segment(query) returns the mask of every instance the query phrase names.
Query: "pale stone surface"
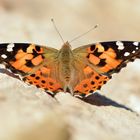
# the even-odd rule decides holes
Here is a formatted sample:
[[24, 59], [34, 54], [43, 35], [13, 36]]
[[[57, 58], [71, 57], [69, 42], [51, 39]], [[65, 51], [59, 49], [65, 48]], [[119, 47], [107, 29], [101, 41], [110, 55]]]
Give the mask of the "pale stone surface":
[[[71, 95], [63, 93], [58, 93], [56, 100], [37, 88], [33, 86], [29, 86], [18, 80], [10, 77], [4, 74], [0, 74], [0, 140], [22, 140], [26, 139], [31, 140], [107, 140], [123, 140], [127, 138], [127, 140], [140, 140], [140, 85], [140, 77], [139, 73], [140, 69], [140, 59], [132, 64], [129, 64], [126, 69], [122, 70], [120, 74], [115, 74], [112, 80], [107, 83], [100, 92], [89, 97], [85, 101], [72, 97]], [[132, 2], [127, 0], [119, 0], [115, 1], [107, 0], [102, 1], [96, 0], [79, 0], [75, 1], [64, 0], [60, 1], [52, 0], [51, 1], [45, 0], [0, 0], [0, 42], [33, 42], [39, 44], [46, 44], [49, 46], [53, 46], [56, 48], [60, 48], [62, 44], [54, 29], [50, 20], [53, 17], [56, 21], [62, 35], [70, 40], [79, 34], [87, 30], [91, 26], [99, 23], [99, 28], [76, 41], [71, 43], [74, 48], [77, 46], [97, 41], [118, 40], [136, 40], [140, 41], [140, 29], [139, 25], [140, 21], [139, 1]]]

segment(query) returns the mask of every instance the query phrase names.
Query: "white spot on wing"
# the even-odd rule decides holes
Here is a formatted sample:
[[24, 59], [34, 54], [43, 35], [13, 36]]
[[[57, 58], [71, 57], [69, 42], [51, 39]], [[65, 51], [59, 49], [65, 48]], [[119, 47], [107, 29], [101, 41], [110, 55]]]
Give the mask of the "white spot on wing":
[[4, 54], [3, 54], [0, 56], [4, 59], [6, 59], [8, 57]]
[[129, 56], [131, 54], [129, 52], [125, 52], [124, 55], [125, 56]]
[[3, 69], [5, 69], [5, 65], [4, 64], [0, 64], [0, 68]]
[[132, 53], [135, 53], [137, 51], [133, 50]]
[[8, 44], [7, 47], [7, 51], [9, 52], [13, 51], [13, 47], [16, 46], [12, 43], [10, 44]]
[[124, 46], [122, 42], [121, 41], [117, 41], [116, 44], [117, 45], [119, 50], [123, 50], [124, 48]]
[[138, 46], [139, 44], [139, 42], [133, 42], [133, 45]]

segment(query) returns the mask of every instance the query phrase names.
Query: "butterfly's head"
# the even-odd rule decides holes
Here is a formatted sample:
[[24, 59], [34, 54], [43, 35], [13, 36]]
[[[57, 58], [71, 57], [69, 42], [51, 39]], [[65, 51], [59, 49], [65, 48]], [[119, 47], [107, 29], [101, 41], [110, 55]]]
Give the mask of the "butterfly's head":
[[62, 47], [62, 49], [71, 49], [71, 46], [68, 41], [64, 43]]

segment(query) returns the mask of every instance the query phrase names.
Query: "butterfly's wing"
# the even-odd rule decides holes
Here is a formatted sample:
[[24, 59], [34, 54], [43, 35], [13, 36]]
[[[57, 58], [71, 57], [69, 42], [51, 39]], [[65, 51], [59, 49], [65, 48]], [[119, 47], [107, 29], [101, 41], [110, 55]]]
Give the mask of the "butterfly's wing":
[[[119, 72], [122, 68], [126, 66], [128, 62], [133, 61], [137, 58], [140, 58], [140, 44], [139, 42], [127, 41], [114, 41], [110, 42], [105, 42], [97, 43], [80, 47], [73, 50], [74, 57], [76, 58], [77, 63], [83, 63], [85, 64], [83, 69], [85, 75], [87, 75], [87, 73], [90, 73], [88, 78], [81, 80], [77, 86], [75, 87], [74, 91], [77, 92], [83, 93], [83, 95], [85, 95], [98, 89], [110, 79], [112, 74], [115, 73]], [[88, 83], [87, 86], [84, 86], [85, 83]], [[80, 61], [82, 62], [77, 62]]]
[[59, 50], [57, 50], [53, 48], [45, 47], [32, 44], [28, 44], [16, 43], [8, 44], [4, 43], [6, 44], [0, 44], [0, 64], [2, 64], [9, 70], [13, 73], [16, 74], [18, 74], [21, 80], [23, 80], [28, 83], [36, 86], [45, 90], [46, 91], [51, 91], [55, 93], [56, 92], [61, 89], [61, 85], [60, 84], [57, 80], [57, 76], [56, 71], [57, 71], [57, 67], [56, 63], [57, 63], [56, 59], [58, 51]]

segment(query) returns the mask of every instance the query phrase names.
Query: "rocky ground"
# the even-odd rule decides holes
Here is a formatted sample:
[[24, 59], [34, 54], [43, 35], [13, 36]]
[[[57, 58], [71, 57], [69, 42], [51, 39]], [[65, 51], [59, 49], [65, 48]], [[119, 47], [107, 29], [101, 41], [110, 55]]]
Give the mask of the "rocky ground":
[[[140, 73], [140, 60], [138, 60], [133, 63], [129, 64], [127, 68], [121, 71], [120, 74], [114, 74], [113, 79], [106, 84], [101, 90], [83, 100], [78, 99], [73, 97], [67, 93], [59, 93], [55, 99], [33, 86], [28, 86], [23, 82], [1, 73], [0, 75], [0, 140], [70, 140], [123, 140], [127, 138], [127, 140], [140, 140]], [[0, 0], [0, 42], [33, 42], [37, 44], [42, 44], [59, 48], [61, 47], [62, 43], [55, 31], [50, 20], [53, 17], [63, 36], [69, 40], [89, 29], [92, 25], [99, 24], [99, 28], [86, 35], [72, 43], [72, 46], [76, 47], [83, 44], [92, 43], [99, 41], [116, 40], [140, 40], [140, 29], [139, 25], [140, 21], [140, 13], [139, 6], [140, 2], [136, 0], [132, 2], [128, 0], [121, 1], [121, 0], [116, 1], [106, 0], [102, 1], [94, 0], [87, 1], [85, 0], [70, 1], [66, 0], [59, 1], [37, 0], [26, 0], [22, 1], [16, 0]]]

